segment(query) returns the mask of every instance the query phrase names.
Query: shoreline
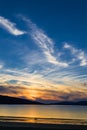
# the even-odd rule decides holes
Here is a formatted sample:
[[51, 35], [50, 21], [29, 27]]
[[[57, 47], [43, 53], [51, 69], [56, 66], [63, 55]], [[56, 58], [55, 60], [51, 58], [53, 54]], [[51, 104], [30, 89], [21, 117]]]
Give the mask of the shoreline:
[[18, 129], [25, 130], [26, 129], [27, 130], [31, 129], [29, 130], [38, 130], [36, 129], [41, 130], [87, 130], [87, 125], [79, 125], [65, 124], [49, 124], [35, 123], [20, 122], [1, 122], [0, 120], [0, 130], [5, 130], [9, 129], [18, 130]]
[[6, 122], [10, 123], [8, 122], [21, 123], [28, 123], [32, 124], [30, 123], [35, 124], [44, 124], [42, 125], [47, 124], [53, 124], [54, 126], [54, 124], [58, 125], [59, 124], [64, 125], [62, 124], [71, 125], [87, 125], [87, 119], [69, 119], [65, 118], [67, 119], [61, 118], [45, 118], [31, 117], [16, 117], [12, 116], [14, 117], [10, 116], [0, 116], [0, 122], [4, 123], [2, 122]]

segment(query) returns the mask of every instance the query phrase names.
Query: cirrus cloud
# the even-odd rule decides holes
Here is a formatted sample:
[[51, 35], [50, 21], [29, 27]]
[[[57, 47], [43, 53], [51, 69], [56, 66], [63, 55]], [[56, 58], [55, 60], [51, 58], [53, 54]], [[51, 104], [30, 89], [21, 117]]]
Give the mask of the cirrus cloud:
[[26, 33], [25, 31], [20, 30], [16, 28], [16, 24], [5, 18], [1, 16], [0, 17], [0, 27], [4, 28], [4, 29], [13, 35], [18, 36], [18, 35], [22, 35]]
[[70, 50], [71, 54], [75, 57], [74, 58], [73, 62], [77, 61], [75, 60], [80, 61], [80, 66], [87, 66], [87, 54], [85, 54], [85, 52], [80, 49], [77, 49], [71, 45], [67, 43], [65, 43], [64, 46], [64, 48]]
[[41, 29], [34, 23], [29, 19], [28, 19], [24, 17], [22, 17], [23, 20], [28, 23], [28, 25], [31, 30], [31, 32], [29, 32], [29, 33], [33, 40], [42, 51], [47, 61], [48, 62], [54, 65], [60, 66], [63, 67], [68, 67], [68, 63], [58, 60], [56, 56], [55, 57], [54, 44], [55, 44], [53, 40], [46, 35], [48, 34], [44, 34], [46, 33]]

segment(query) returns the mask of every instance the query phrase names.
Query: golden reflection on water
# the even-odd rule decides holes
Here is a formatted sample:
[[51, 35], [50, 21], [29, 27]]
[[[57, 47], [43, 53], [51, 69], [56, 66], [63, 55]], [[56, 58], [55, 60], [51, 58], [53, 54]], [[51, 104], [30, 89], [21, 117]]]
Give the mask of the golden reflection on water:
[[19, 117], [27, 117], [32, 118], [33, 116], [34, 120], [33, 118], [33, 122], [38, 120], [36, 119], [38, 118], [51, 118], [66, 119], [87, 119], [87, 106], [64, 106], [60, 105], [62, 106], [54, 105], [0, 105], [0, 116], [4, 116]]

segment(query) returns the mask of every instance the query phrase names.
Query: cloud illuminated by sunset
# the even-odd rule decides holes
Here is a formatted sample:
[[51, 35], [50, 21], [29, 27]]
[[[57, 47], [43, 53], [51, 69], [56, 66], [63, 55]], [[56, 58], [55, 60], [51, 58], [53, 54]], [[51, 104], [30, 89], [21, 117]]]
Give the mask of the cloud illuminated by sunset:
[[[58, 43], [46, 33], [46, 30], [40, 29], [42, 28], [38, 26], [38, 24], [33, 22], [30, 18], [26, 18], [23, 14], [21, 17], [16, 17], [16, 22], [19, 18], [22, 23], [24, 28], [22, 29], [20, 25], [20, 29], [16, 27], [17, 23], [13, 21], [13, 22], [8, 18], [4, 16], [0, 16], [0, 29], [6, 34], [1, 34], [4, 35], [4, 39], [2, 35], [0, 46], [1, 49], [0, 54], [0, 94], [2, 95], [6, 95], [30, 99], [44, 102], [71, 101], [82, 100], [86, 100], [87, 98], [87, 51], [83, 48], [76, 46], [71, 42], [65, 41]], [[14, 36], [18, 36], [15, 39]], [[7, 36], [8, 34], [8, 39], [6, 38]]]

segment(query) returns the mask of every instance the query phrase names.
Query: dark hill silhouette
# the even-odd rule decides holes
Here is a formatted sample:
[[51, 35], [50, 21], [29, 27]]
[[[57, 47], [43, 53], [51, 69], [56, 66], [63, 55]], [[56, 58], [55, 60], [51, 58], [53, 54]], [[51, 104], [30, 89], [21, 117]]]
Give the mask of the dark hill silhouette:
[[[36, 101], [29, 100], [20, 98], [13, 97], [0, 95], [0, 104], [34, 104], [38, 105], [41, 104], [39, 105], [43, 104], [43, 103]], [[63, 102], [51, 103], [49, 104], [48, 102], [48, 105], [82, 105], [86, 106], [87, 105], [87, 101], [79, 101], [75, 102], [69, 101], [61, 101]], [[47, 106], [47, 103], [46, 104]]]
[[35, 101], [24, 99], [12, 97], [8, 96], [4, 96], [0, 95], [0, 104], [38, 104], [36, 105], [41, 104], [42, 104], [42, 103]]
[[71, 101], [61, 101], [63, 102], [52, 103], [49, 105], [82, 105], [87, 106], [87, 101], [75, 101], [77, 102]]

